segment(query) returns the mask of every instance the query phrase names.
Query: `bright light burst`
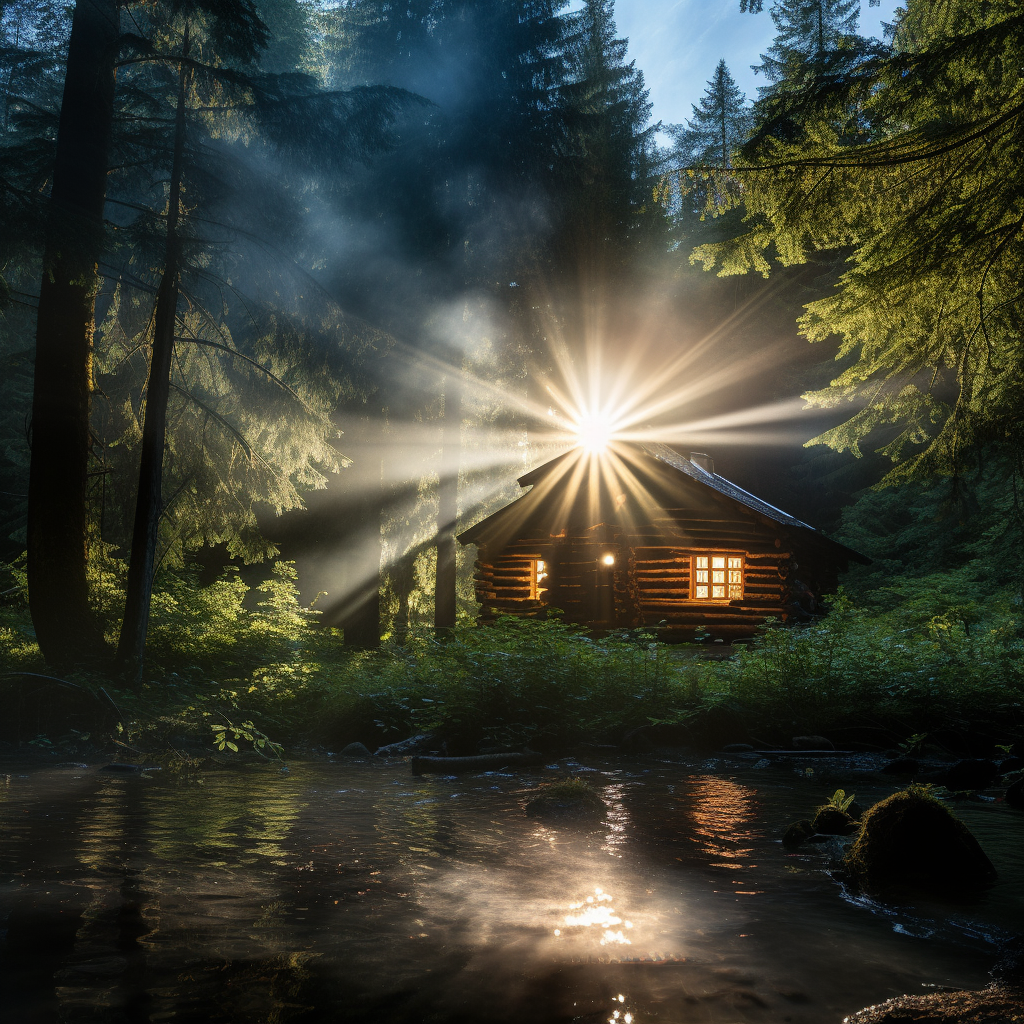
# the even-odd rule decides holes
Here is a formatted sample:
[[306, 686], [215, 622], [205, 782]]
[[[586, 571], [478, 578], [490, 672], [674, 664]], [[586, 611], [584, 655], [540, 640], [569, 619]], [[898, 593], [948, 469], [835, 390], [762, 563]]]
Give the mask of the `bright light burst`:
[[[795, 397], [766, 403], [755, 400], [779, 358], [773, 346], [765, 344], [753, 349], [727, 345], [729, 332], [755, 313], [771, 292], [770, 286], [703, 336], [690, 335], [686, 322], [664, 297], [650, 296], [631, 304], [636, 316], [614, 321], [599, 309], [589, 316], [583, 338], [567, 339], [557, 319], [538, 313], [549, 350], [530, 374], [530, 383], [519, 391], [460, 360], [450, 362], [416, 348], [403, 352], [409, 385], [422, 389], [424, 381], [436, 382], [442, 393], [455, 381], [468, 422], [478, 414], [477, 425], [464, 430], [449, 466], [438, 470], [441, 427], [421, 418], [393, 419], [365, 428], [368, 435], [387, 436], [387, 448], [349, 451], [348, 437], [360, 433], [358, 424], [338, 443], [342, 451], [381, 467], [381, 474], [346, 475], [340, 492], [350, 498], [357, 487], [378, 499], [382, 488], [396, 497], [387, 514], [392, 521], [417, 523], [418, 528], [389, 540], [383, 561], [391, 565], [429, 543], [438, 525], [429, 515], [420, 515], [421, 478], [436, 473], [447, 479], [458, 474], [459, 505], [471, 520], [507, 501], [511, 482], [527, 469], [568, 453], [560, 468], [541, 485], [552, 504], [570, 504], [581, 490], [610, 494], [615, 506], [642, 507], [646, 497], [637, 468], [636, 444], [660, 442], [684, 451], [737, 445], [802, 444], [812, 430], [797, 421], [807, 417], [805, 401]], [[333, 600], [376, 585], [380, 568], [375, 547], [354, 533], [337, 552], [337, 570], [326, 568], [322, 587]], [[485, 317], [466, 329], [482, 338], [493, 333]], [[486, 425], [496, 411], [516, 424], [506, 428]], [[351, 555], [365, 547], [373, 556], [355, 564]], [[551, 304], [539, 300], [533, 309], [546, 310]]]
[[573, 427], [578, 439], [577, 443], [586, 452], [593, 455], [599, 455], [605, 452], [615, 435], [615, 424], [612, 417], [604, 413], [582, 413]]

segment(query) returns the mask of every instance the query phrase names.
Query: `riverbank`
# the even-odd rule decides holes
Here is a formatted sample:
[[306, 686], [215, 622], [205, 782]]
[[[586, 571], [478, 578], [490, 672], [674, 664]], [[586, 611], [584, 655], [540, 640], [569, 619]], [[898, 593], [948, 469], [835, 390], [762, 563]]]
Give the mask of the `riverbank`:
[[[993, 599], [967, 623], [948, 608], [919, 601], [884, 614], [871, 614], [840, 595], [827, 617], [803, 626], [765, 628], [747, 644], [728, 646], [716, 642], [670, 647], [641, 631], [624, 631], [596, 639], [557, 621], [502, 620], [494, 627], [463, 626], [441, 639], [425, 630], [391, 638], [377, 651], [349, 650], [338, 632], [318, 627], [316, 613], [299, 605], [291, 567], [279, 564], [275, 577], [251, 591], [232, 571], [205, 588], [189, 577], [167, 577], [155, 598], [144, 682], [138, 690], [126, 689], [105, 670], [102, 659], [58, 675], [42, 664], [26, 607], [10, 604], [0, 609], [0, 684], [11, 712], [2, 741], [73, 749], [108, 735], [139, 750], [273, 749], [275, 743], [290, 751], [339, 750], [354, 740], [372, 749], [414, 734], [433, 733], [449, 754], [478, 754], [493, 749], [567, 750], [581, 743], [645, 748], [669, 743], [713, 751], [727, 742], [766, 747], [790, 746], [793, 736], [817, 734], [841, 749], [920, 752], [943, 756], [993, 756], [1024, 737], [1024, 642], [1012, 601]], [[111, 646], [117, 632], [115, 587], [102, 611]]]

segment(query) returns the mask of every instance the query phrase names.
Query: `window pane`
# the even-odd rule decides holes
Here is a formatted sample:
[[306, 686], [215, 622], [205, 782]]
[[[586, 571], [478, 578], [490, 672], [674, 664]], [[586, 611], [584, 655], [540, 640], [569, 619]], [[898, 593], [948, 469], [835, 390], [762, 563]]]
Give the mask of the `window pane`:
[[696, 568], [708, 569], [708, 558], [705, 556], [697, 556], [696, 561]]
[[696, 586], [696, 599], [708, 599], [708, 588], [705, 584], [705, 586]]
[[742, 588], [739, 586], [730, 585], [729, 590], [729, 600], [742, 600]]
[[725, 571], [720, 569], [718, 570], [712, 570], [712, 583], [725, 583]]
[[709, 576], [707, 568], [702, 570], [696, 570], [696, 583], [709, 583]]
[[725, 599], [725, 586], [720, 586], [712, 585], [712, 595], [713, 599]]
[[729, 584], [742, 584], [742, 570], [729, 569]]
[[742, 557], [728, 557], [728, 567], [731, 569], [742, 569]]
[[725, 556], [712, 556], [712, 569], [725, 569]]

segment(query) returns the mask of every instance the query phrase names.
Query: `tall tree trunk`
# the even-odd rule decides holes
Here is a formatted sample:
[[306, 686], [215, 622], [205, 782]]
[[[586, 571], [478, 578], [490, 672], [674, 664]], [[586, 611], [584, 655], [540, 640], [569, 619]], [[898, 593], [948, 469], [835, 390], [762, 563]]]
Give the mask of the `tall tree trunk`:
[[444, 631], [453, 629], [456, 623], [457, 608], [456, 603], [456, 546], [455, 529], [457, 516], [458, 484], [461, 447], [461, 391], [459, 379], [453, 375], [448, 379], [445, 391], [442, 424], [442, 448], [439, 473], [434, 612], [435, 629]]
[[363, 507], [363, 546], [358, 559], [358, 564], [366, 569], [366, 577], [350, 596], [347, 602], [343, 621], [344, 641], [347, 646], [359, 649], [377, 649], [380, 645], [380, 566], [383, 550], [381, 534], [382, 506], [382, 493], [375, 498], [371, 497]]
[[56, 665], [71, 663], [100, 640], [90, 608], [87, 575], [88, 527], [87, 498], [90, 444], [90, 408], [95, 297], [98, 287], [97, 261], [102, 241], [107, 162], [112, 130], [115, 75], [114, 64], [119, 33], [118, 0], [79, 0], [73, 15], [62, 104], [58, 128], [44, 262], [37, 318], [27, 530], [29, 602], [37, 639], [45, 660]]
[[155, 306], [153, 348], [146, 394], [138, 489], [132, 539], [125, 609], [118, 650], [118, 668], [130, 682], [138, 682], [141, 675], [152, 593], [158, 532], [161, 513], [161, 487], [168, 401], [179, 288], [181, 253], [178, 231], [185, 142], [187, 73], [185, 59], [189, 52], [189, 31], [186, 25], [179, 76], [173, 155], [169, 189], [166, 229], [165, 264]]

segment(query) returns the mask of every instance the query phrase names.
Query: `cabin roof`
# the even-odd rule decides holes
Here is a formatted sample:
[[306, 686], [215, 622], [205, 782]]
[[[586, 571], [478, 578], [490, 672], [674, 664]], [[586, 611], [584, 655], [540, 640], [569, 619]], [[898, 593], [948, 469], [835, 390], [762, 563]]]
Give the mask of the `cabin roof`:
[[723, 476], [707, 470], [663, 443], [653, 442], [639, 445], [646, 453], [676, 470], [759, 513], [784, 525], [810, 530], [817, 532], [814, 528], [748, 492]]
[[[665, 444], [656, 442], [633, 443], [627, 446], [643, 455], [769, 520], [787, 528], [806, 531], [817, 541], [841, 553], [841, 557], [868, 564], [870, 559], [821, 533], [813, 527], [762, 500], [721, 475], [704, 468]], [[574, 454], [571, 450], [519, 477], [517, 482], [524, 488], [533, 488], [480, 522], [460, 534], [458, 538], [463, 544], [480, 542], [504, 527], [507, 531], [512, 521], [506, 522], [509, 516], [515, 516], [513, 509], [526, 513], [521, 504], [531, 496], [537, 498], [537, 484], [550, 474], [557, 465]]]

